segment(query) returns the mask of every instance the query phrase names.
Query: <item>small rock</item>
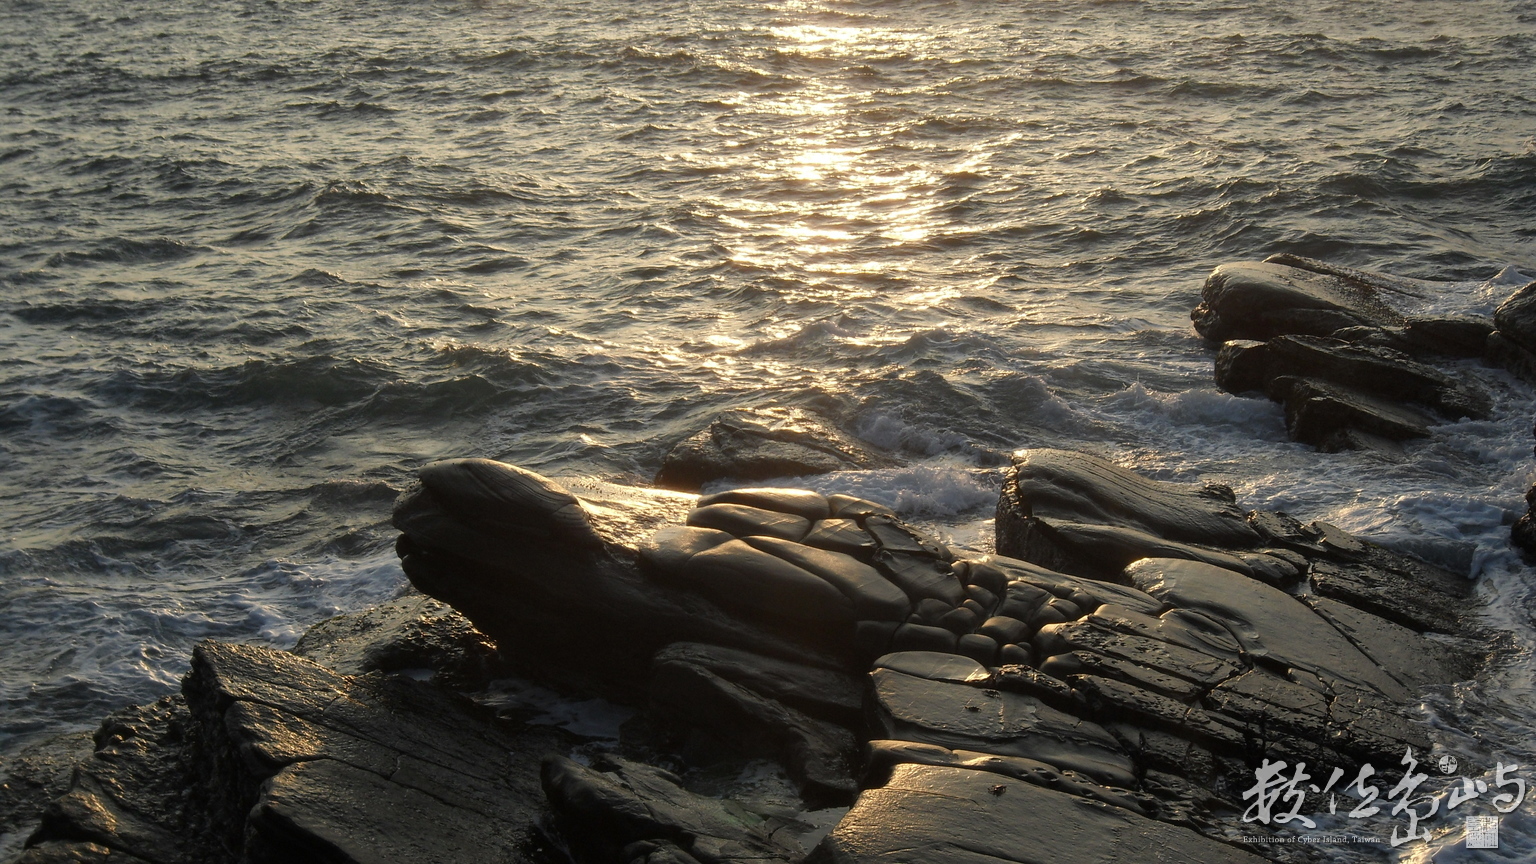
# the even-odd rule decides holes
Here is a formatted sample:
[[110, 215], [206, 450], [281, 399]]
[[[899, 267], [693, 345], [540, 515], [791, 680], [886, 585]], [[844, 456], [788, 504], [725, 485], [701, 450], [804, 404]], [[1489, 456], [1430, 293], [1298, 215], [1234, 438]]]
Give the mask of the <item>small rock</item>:
[[694, 492], [707, 483], [722, 479], [746, 482], [830, 473], [836, 471], [893, 467], [897, 462], [840, 432], [816, 416], [792, 407], [728, 410], [705, 429], [675, 446], [667, 455], [655, 478], [658, 486]]

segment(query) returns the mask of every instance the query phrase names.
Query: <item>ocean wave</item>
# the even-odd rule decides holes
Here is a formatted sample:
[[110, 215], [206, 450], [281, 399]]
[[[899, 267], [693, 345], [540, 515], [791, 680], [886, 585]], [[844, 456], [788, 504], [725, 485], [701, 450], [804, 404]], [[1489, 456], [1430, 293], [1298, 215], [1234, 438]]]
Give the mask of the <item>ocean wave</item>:
[[335, 406], [359, 403], [396, 378], [392, 368], [380, 362], [322, 356], [286, 360], [253, 359], [237, 365], [221, 367], [118, 369], [90, 385], [88, 390], [104, 401], [138, 404], [166, 411], [211, 410], [251, 404], [314, 404]]
[[174, 298], [158, 297], [131, 299], [125, 298], [101, 297], [46, 303], [21, 303], [8, 310], [12, 315], [31, 324], [72, 324], [80, 322], [91, 323], [133, 321], [159, 315], [183, 305]]
[[85, 251], [66, 251], [53, 254], [47, 260], [46, 266], [53, 267], [111, 264], [166, 263], [184, 260], [209, 251], [207, 247], [171, 238], [137, 239], [119, 236]]

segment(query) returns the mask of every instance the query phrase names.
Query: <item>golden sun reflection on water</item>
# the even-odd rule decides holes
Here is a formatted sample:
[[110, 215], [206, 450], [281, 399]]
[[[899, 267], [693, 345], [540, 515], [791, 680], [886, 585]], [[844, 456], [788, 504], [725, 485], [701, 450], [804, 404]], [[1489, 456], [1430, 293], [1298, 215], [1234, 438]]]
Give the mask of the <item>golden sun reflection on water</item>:
[[926, 37], [922, 33], [870, 26], [825, 26], [804, 24], [770, 28], [777, 64], [803, 70], [798, 88], [738, 94], [732, 105], [726, 144], [715, 163], [737, 172], [751, 193], [740, 198], [713, 200], [719, 219], [736, 231], [735, 241], [725, 244], [732, 262], [769, 271], [801, 281], [805, 297], [845, 300], [878, 292], [870, 280], [885, 274], [898, 278], [907, 272], [903, 247], [926, 242], [944, 226], [938, 214], [944, 169], [907, 136], [914, 119], [890, 107], [893, 94], [863, 89], [861, 70], [884, 54], [911, 50]]

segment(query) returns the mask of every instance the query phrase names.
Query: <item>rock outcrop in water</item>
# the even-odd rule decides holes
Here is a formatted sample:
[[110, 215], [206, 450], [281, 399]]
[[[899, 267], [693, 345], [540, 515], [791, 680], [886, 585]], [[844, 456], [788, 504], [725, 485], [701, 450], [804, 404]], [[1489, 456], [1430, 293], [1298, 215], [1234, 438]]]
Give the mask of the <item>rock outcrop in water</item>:
[[1502, 342], [1490, 323], [1461, 317], [1417, 318], [1401, 315], [1381, 299], [1383, 292], [1421, 296], [1426, 283], [1349, 269], [1288, 255], [1276, 255], [1262, 263], [1221, 265], [1208, 278], [1192, 317], [1200, 334], [1221, 345], [1216, 360], [1217, 385], [1232, 393], [1260, 392], [1284, 405], [1289, 437], [1327, 451], [1347, 449], [1391, 449], [1399, 441], [1427, 437], [1431, 425], [1461, 418], [1485, 419], [1492, 406], [1488, 395], [1424, 363], [1426, 359], [1480, 357]]
[[741, 483], [830, 473], [835, 471], [893, 467], [897, 462], [838, 430], [824, 420], [802, 409], [770, 407], [726, 411], [712, 421], [707, 428], [673, 446], [655, 477], [656, 483], [664, 488], [694, 491], [713, 481], [732, 480]]
[[[546, 837], [583, 862], [628, 862], [1258, 861], [1248, 850], [1223, 842], [1219, 821], [1243, 810], [1241, 794], [1262, 758], [1353, 768], [1397, 765], [1405, 749], [1428, 750], [1427, 730], [1406, 712], [1423, 686], [1465, 679], [1475, 668], [1477, 642], [1460, 617], [1467, 584], [1452, 574], [1318, 523], [1303, 525], [1284, 514], [1242, 511], [1229, 489], [1153, 482], [1085, 453], [1035, 450], [1016, 453], [997, 512], [998, 556], [951, 549], [868, 500], [787, 489], [741, 489], [704, 497], [579, 482], [566, 485], [485, 459], [434, 463], [396, 506], [402, 562], [414, 585], [461, 611], [475, 627], [421, 600], [315, 629], [304, 650], [359, 672], [426, 661], [447, 684], [504, 661], [570, 692], [595, 693], [643, 708], [624, 751], [575, 760], [558, 734], [506, 730], [443, 687], [374, 671], [350, 677], [283, 652], [207, 643], [198, 649], [181, 697], [109, 720], [70, 791], [52, 805], [24, 861], [541, 861]], [[852, 806], [814, 849], [796, 815], [699, 794], [685, 778], [635, 756], [673, 759], [770, 756], [784, 766], [810, 807]], [[411, 630], [430, 619], [447, 636], [433, 640]], [[489, 659], [482, 633], [501, 649]]]
[[1536, 384], [1536, 282], [1531, 282], [1518, 289], [1495, 310], [1494, 319], [1496, 330], [1488, 336], [1486, 355], [1489, 361], [1502, 366], [1529, 383]]

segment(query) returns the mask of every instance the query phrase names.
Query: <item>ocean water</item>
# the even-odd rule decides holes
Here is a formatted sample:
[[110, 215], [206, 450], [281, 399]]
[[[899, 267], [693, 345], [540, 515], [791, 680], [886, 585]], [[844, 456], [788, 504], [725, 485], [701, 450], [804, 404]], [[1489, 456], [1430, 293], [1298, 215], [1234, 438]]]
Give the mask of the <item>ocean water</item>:
[[[986, 546], [1000, 463], [1017, 446], [1083, 447], [1166, 479], [1225, 481], [1244, 503], [1331, 522], [1478, 576], [1478, 608], [1505, 645], [1487, 677], [1426, 700], [1425, 720], [1444, 727], [1467, 764], [1536, 760], [1532, 570], [1508, 549], [1507, 534], [1533, 476], [1533, 388], [1470, 360], [1453, 368], [1495, 395], [1495, 418], [1442, 425], [1400, 459], [1321, 453], [1287, 441], [1278, 407], [1216, 390], [1211, 353], [1188, 324], [1203, 278], [1215, 264], [1289, 252], [1436, 282], [1416, 306], [1485, 314], [1536, 269], [1536, 3], [1529, 0], [1298, 0], [1284, 5], [1244, 0], [800, 0], [223, 2], [12, 1], [0, 6], [0, 482], [0, 751], [46, 731], [91, 727], [106, 710], [172, 692], [199, 638], [291, 645], [310, 623], [390, 597], [401, 587], [387, 511], [415, 468], [441, 456], [486, 455], [542, 471], [646, 482], [668, 449], [724, 408], [771, 404], [810, 407], [905, 458], [908, 468], [815, 478], [813, 485], [881, 498], [967, 545]], [[1506, 854], [1536, 850], [1506, 826]]]

